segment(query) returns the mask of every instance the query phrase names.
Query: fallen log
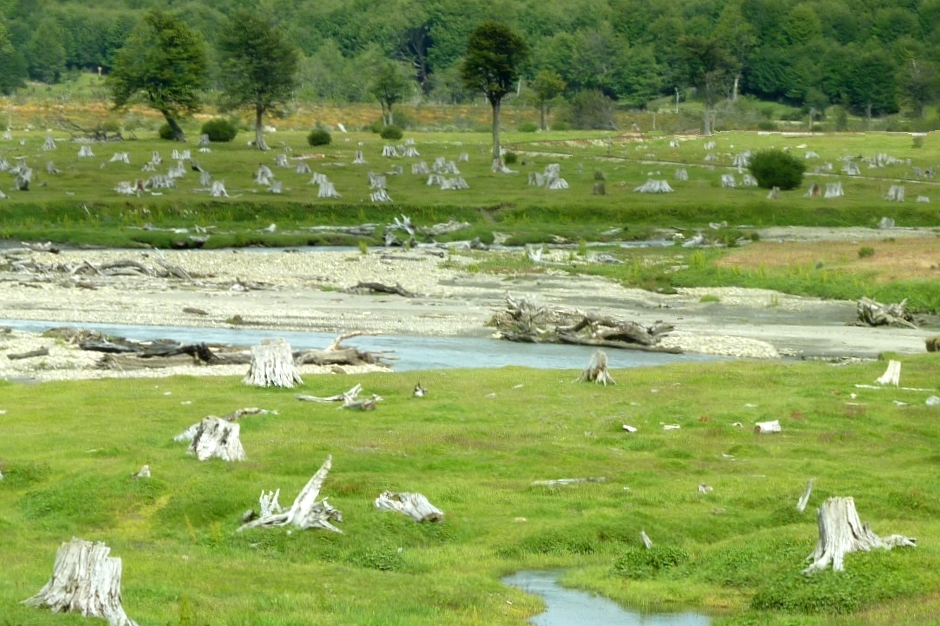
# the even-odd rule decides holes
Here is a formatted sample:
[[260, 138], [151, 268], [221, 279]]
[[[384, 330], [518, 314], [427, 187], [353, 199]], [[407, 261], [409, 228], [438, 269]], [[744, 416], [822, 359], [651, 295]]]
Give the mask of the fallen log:
[[326, 499], [317, 501], [317, 497], [331, 467], [332, 456], [328, 456], [325, 462], [300, 492], [289, 510], [276, 512], [272, 511], [248, 522], [239, 527], [239, 532], [247, 529], [261, 527], [268, 528], [282, 526], [294, 526], [303, 530], [311, 528], [321, 528], [342, 534], [342, 531], [330, 522], [342, 522], [342, 513], [327, 503]]
[[814, 479], [810, 479], [808, 482], [805, 490], [799, 499], [797, 504], [797, 508], [798, 512], [803, 513], [807, 505], [813, 489]]
[[361, 384], [357, 384], [349, 390], [343, 393], [326, 397], [320, 397], [308, 395], [297, 395], [296, 398], [301, 401], [321, 403], [344, 402], [354, 401], [360, 392], [362, 388]]
[[354, 286], [345, 291], [352, 293], [382, 293], [402, 296], [408, 298], [413, 298], [419, 295], [404, 288], [398, 282], [393, 286], [375, 282], [365, 282], [361, 281]]
[[43, 347], [37, 349], [21, 353], [13, 354], [7, 354], [7, 358], [10, 360], [21, 360], [25, 359], [38, 357], [42, 356], [46, 356], [50, 353], [47, 347]]
[[74, 537], [70, 542], [61, 544], [56, 556], [52, 577], [35, 596], [23, 601], [23, 604], [37, 608], [49, 608], [53, 613], [78, 612], [87, 617], [97, 617], [107, 620], [110, 626], [138, 626], [126, 615], [121, 602], [121, 584], [122, 566], [121, 559], [109, 556], [110, 549], [102, 542], [93, 543]]
[[408, 516], [417, 522], [443, 522], [444, 515], [442, 511], [430, 503], [426, 497], [419, 493], [396, 493], [385, 491], [376, 498], [374, 504], [377, 509], [397, 512]]
[[342, 345], [344, 340], [359, 336], [372, 336], [380, 333], [368, 332], [353, 332], [337, 336], [326, 349], [313, 349], [293, 354], [296, 365], [358, 365], [367, 364], [388, 367], [392, 364], [387, 363], [396, 357], [389, 356], [389, 352], [382, 351], [374, 352], [363, 351], [356, 347]]
[[864, 296], [857, 304], [857, 325], [880, 326], [887, 325], [918, 329], [913, 322], [913, 316], [906, 308], [906, 298], [899, 303], [883, 304]]
[[895, 547], [916, 547], [916, 539], [898, 535], [892, 535], [883, 539], [872, 532], [868, 524], [863, 524], [860, 520], [852, 497], [829, 497], [817, 512], [819, 538], [816, 550], [806, 559], [812, 563], [802, 572], [808, 574], [826, 569], [831, 565], [834, 571], [844, 571], [844, 558], [846, 554], [858, 551], [869, 551], [875, 548], [889, 550]]

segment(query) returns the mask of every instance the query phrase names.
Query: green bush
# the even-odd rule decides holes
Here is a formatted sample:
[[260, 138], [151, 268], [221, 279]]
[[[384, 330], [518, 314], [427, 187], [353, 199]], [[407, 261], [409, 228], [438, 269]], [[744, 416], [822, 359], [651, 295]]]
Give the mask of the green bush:
[[875, 253], [875, 248], [868, 246], [862, 246], [858, 251], [858, 258], [865, 258], [873, 256]]
[[167, 140], [175, 140], [175, 135], [171, 127], [167, 124], [162, 124], [158, 129], [158, 135], [160, 139]]
[[400, 140], [403, 136], [403, 131], [399, 126], [395, 125], [388, 125], [381, 129], [380, 135], [383, 139], [392, 140]]
[[769, 189], [775, 187], [785, 190], [794, 189], [801, 185], [806, 164], [799, 158], [779, 149], [761, 150], [753, 156], [750, 161], [749, 169], [761, 188]]
[[519, 132], [529, 133], [533, 133], [538, 131], [540, 127], [536, 124], [531, 122], [525, 122], [527, 123], [520, 124], [518, 128]]
[[307, 138], [308, 144], [312, 146], [322, 146], [331, 144], [331, 134], [326, 130], [322, 128], [315, 128], [309, 132]]
[[615, 562], [614, 571], [617, 575], [635, 579], [648, 579], [653, 578], [662, 571], [677, 567], [688, 561], [688, 553], [678, 548], [655, 546], [651, 549], [632, 548], [628, 550]]
[[767, 131], [773, 131], [777, 129], [776, 123], [771, 120], [762, 120], [757, 123], [758, 130]]
[[507, 152], [503, 154], [503, 160], [505, 165], [511, 165], [517, 163], [518, 159], [518, 155], [514, 152]]
[[564, 121], [556, 121], [551, 124], [551, 130], [556, 131], [566, 131], [571, 129], [571, 125]]
[[201, 133], [208, 136], [210, 141], [215, 142], [230, 142], [236, 137], [238, 130], [235, 124], [228, 120], [223, 118], [215, 118], [204, 123], [201, 129]]

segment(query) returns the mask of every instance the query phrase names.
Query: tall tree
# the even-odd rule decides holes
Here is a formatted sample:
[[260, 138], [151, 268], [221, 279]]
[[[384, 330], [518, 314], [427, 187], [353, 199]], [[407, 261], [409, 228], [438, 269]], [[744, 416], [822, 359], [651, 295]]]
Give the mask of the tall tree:
[[222, 57], [221, 81], [223, 92], [223, 104], [228, 108], [253, 107], [255, 115], [255, 146], [261, 150], [267, 150], [263, 132], [263, 115], [291, 99], [295, 87], [299, 60], [298, 52], [281, 31], [266, 20], [246, 12], [238, 12], [233, 15], [220, 38], [218, 46]]
[[513, 90], [523, 68], [529, 57], [529, 47], [525, 40], [508, 26], [490, 21], [482, 24], [473, 31], [468, 39], [466, 54], [461, 70], [462, 79], [469, 89], [482, 92], [491, 104], [492, 110], [493, 159], [495, 167], [501, 163], [501, 156], [499, 138], [499, 122], [500, 108], [503, 98]]
[[8, 94], [24, 84], [23, 80], [26, 73], [25, 63], [22, 56], [14, 48], [11, 42], [6, 28], [2, 20], [0, 20], [0, 94]]
[[383, 59], [375, 63], [370, 90], [373, 96], [379, 101], [382, 108], [383, 124], [388, 125], [394, 124], [393, 105], [403, 100], [412, 90], [414, 82], [412, 78], [413, 74], [407, 66], [387, 59]]
[[177, 120], [181, 115], [188, 115], [201, 109], [199, 94], [206, 85], [207, 57], [205, 47], [199, 36], [188, 28], [177, 17], [155, 10], [148, 13], [132, 32], [124, 46], [115, 55], [114, 66], [107, 79], [116, 108], [140, 101], [162, 113], [178, 141], [185, 141], [185, 135]]
[[549, 70], [542, 70], [536, 76], [531, 85], [540, 114], [540, 127], [542, 131], [546, 130], [545, 118], [551, 101], [562, 94], [566, 88], [566, 84], [563, 78], [556, 72]]
[[707, 136], [712, 133], [711, 120], [711, 111], [727, 81], [731, 60], [718, 39], [705, 38], [698, 36], [684, 36], [678, 41], [681, 47], [689, 76], [693, 83], [703, 94], [705, 105], [703, 134]]
[[35, 31], [29, 43], [29, 65], [31, 75], [36, 79], [49, 84], [59, 82], [66, 69], [65, 63], [66, 51], [63, 43], [64, 35], [62, 31], [53, 20], [44, 20]]
[[936, 103], [940, 95], [940, 77], [934, 64], [923, 60], [911, 59], [905, 63], [900, 73], [899, 85], [902, 97], [905, 103], [911, 107], [915, 113], [919, 114], [921, 118], [925, 118], [928, 105]]

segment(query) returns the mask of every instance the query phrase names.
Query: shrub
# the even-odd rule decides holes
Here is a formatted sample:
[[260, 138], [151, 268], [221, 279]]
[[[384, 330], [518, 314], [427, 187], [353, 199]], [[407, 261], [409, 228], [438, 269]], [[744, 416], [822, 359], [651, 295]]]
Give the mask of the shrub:
[[566, 131], [571, 129], [571, 125], [564, 121], [556, 121], [551, 124], [551, 130], [556, 131]]
[[868, 246], [862, 246], [858, 251], [858, 258], [865, 258], [873, 256], [875, 253], [875, 248]]
[[538, 131], [540, 127], [536, 124], [531, 122], [525, 122], [527, 123], [520, 124], [518, 128], [519, 132], [529, 133], [533, 133]]
[[210, 141], [215, 142], [230, 142], [237, 136], [238, 129], [233, 122], [223, 118], [215, 118], [204, 123], [201, 129], [201, 133], [208, 136]]
[[624, 552], [616, 561], [614, 567], [614, 574], [638, 580], [655, 578], [660, 572], [678, 567], [688, 561], [688, 555], [684, 550], [677, 548], [655, 546], [651, 549], [631, 548]]
[[593, 176], [594, 180], [599, 181], [604, 181], [606, 180], [606, 176], [602, 170], [595, 170]]
[[913, 142], [912, 147], [918, 149], [924, 146], [924, 135], [914, 135], [912, 139]]
[[563, 113], [566, 117], [565, 121], [569, 122], [573, 128], [583, 130], [612, 130], [616, 128], [613, 119], [615, 105], [611, 99], [599, 90], [586, 90], [578, 93], [572, 100], [568, 108]]
[[760, 120], [757, 125], [758, 130], [767, 131], [774, 131], [777, 127], [775, 122], [771, 120]]
[[308, 135], [307, 140], [309, 145], [315, 146], [331, 145], [331, 134], [326, 129], [320, 128], [313, 128]]
[[388, 125], [381, 129], [380, 135], [383, 139], [392, 140], [400, 140], [403, 136], [403, 131], [399, 126], [395, 125]]
[[518, 159], [518, 155], [514, 152], [507, 152], [503, 154], [503, 160], [505, 165], [511, 165], [517, 163]]
[[749, 170], [757, 181], [759, 186], [766, 189], [777, 187], [783, 190], [795, 189], [801, 185], [805, 166], [803, 161], [785, 151], [776, 149], [758, 151], [751, 159]]
[[167, 124], [162, 124], [158, 129], [158, 135], [160, 139], [167, 140], [175, 140], [175, 135], [171, 127]]

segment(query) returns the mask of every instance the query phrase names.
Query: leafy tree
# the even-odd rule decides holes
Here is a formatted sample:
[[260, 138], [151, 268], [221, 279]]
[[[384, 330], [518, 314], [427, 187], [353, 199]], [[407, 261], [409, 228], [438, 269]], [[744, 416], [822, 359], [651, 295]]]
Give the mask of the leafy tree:
[[898, 111], [897, 99], [896, 70], [893, 60], [879, 48], [856, 57], [848, 70], [845, 86], [848, 104], [856, 110], [865, 113], [870, 125], [872, 116]]
[[295, 88], [299, 57], [296, 49], [286, 38], [281, 31], [265, 20], [246, 12], [238, 12], [233, 15], [219, 39], [219, 51], [223, 59], [221, 77], [223, 93], [223, 105], [227, 108], [253, 107], [255, 115], [255, 146], [261, 150], [267, 150], [263, 132], [263, 115], [290, 99]]
[[770, 149], [757, 152], [750, 160], [749, 169], [761, 188], [769, 189], [775, 187], [785, 190], [795, 189], [801, 185], [805, 168], [805, 164], [803, 160], [781, 149]]
[[747, 65], [750, 57], [756, 45], [756, 34], [754, 29], [744, 17], [739, 0], [731, 0], [725, 5], [715, 27], [715, 37], [724, 42], [725, 47], [729, 50], [733, 63], [734, 78], [731, 101], [737, 100], [743, 67]]
[[387, 125], [394, 125], [393, 105], [403, 100], [411, 91], [413, 84], [412, 75], [408, 68], [402, 64], [386, 59], [382, 59], [376, 64], [373, 73], [370, 91], [375, 98], [381, 103], [383, 123]]
[[726, 85], [732, 61], [719, 40], [697, 36], [685, 36], [680, 39], [679, 44], [682, 50], [685, 63], [689, 77], [693, 83], [703, 94], [705, 105], [703, 135], [711, 135], [711, 111], [721, 91]]
[[201, 106], [199, 94], [206, 84], [207, 56], [201, 39], [174, 16], [155, 10], [148, 13], [132, 32], [125, 45], [116, 54], [113, 69], [107, 79], [116, 108], [140, 101], [162, 113], [177, 141], [185, 141], [185, 135], [177, 121], [178, 117], [198, 111]]
[[927, 106], [936, 102], [940, 96], [940, 77], [934, 64], [924, 61], [913, 59], [905, 64], [901, 71], [899, 83], [902, 98], [921, 118], [925, 118]]
[[540, 127], [543, 131], [546, 129], [545, 116], [549, 108], [549, 103], [564, 92], [566, 84], [563, 78], [556, 72], [549, 70], [542, 70], [536, 76], [531, 86], [534, 94], [535, 102], [539, 109], [540, 113]]
[[25, 64], [22, 58], [13, 47], [4, 23], [0, 19], [0, 94], [8, 94], [24, 84], [23, 80], [25, 76]]
[[63, 43], [64, 33], [53, 20], [44, 20], [35, 31], [29, 43], [29, 66], [31, 77], [50, 84], [59, 82], [66, 69], [66, 51]]
[[473, 31], [467, 41], [467, 51], [461, 70], [462, 79], [469, 89], [482, 91], [491, 104], [493, 117], [492, 127], [494, 163], [500, 160], [499, 127], [499, 118], [501, 101], [513, 88], [529, 56], [529, 47], [525, 40], [509, 27], [499, 23], [490, 21], [482, 24]]

